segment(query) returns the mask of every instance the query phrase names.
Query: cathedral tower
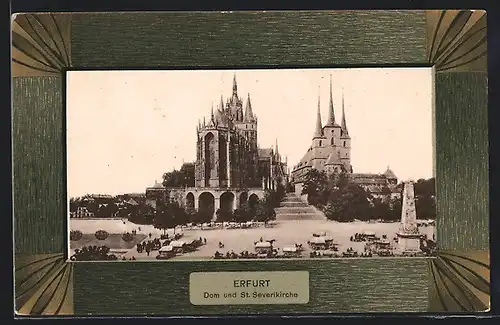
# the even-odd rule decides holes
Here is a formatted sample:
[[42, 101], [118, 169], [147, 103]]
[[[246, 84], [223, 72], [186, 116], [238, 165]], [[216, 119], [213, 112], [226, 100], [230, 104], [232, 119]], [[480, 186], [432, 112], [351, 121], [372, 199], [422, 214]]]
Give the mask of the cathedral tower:
[[321, 118], [320, 105], [320, 98], [318, 95], [318, 100], [317, 117], [315, 131], [313, 136], [311, 149], [312, 153], [312, 167], [317, 169], [321, 169], [322, 165], [324, 162], [320, 159], [321, 155], [319, 154], [322, 148], [326, 146], [327, 139], [324, 135], [323, 130]]
[[330, 86], [329, 109], [329, 117], [328, 121], [324, 127], [324, 135], [327, 139], [327, 144], [330, 146], [339, 146], [340, 142], [341, 132], [341, 127], [336, 123], [335, 116], [333, 101], [332, 88], [332, 80], [330, 74]]
[[340, 133], [340, 139], [339, 143], [340, 149], [340, 157], [342, 162], [344, 166], [348, 172], [352, 173], [351, 156], [351, 139], [348, 132], [346, 121], [346, 116], [344, 104], [344, 95], [342, 92], [342, 117]]
[[208, 124], [203, 118], [203, 123], [199, 123], [197, 127], [197, 157], [195, 165], [195, 183], [197, 187], [223, 187], [260, 186], [257, 182], [258, 149], [257, 142], [257, 118], [253, 113], [249, 93], [244, 113], [243, 108], [243, 101], [238, 95], [236, 77], [234, 75], [232, 93], [225, 106], [222, 95], [216, 112], [212, 106]]

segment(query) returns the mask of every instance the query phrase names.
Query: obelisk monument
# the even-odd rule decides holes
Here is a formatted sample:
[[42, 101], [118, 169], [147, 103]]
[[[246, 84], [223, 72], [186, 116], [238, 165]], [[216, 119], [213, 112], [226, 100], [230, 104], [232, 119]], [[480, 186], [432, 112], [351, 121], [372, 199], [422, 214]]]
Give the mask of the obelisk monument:
[[416, 253], [420, 252], [420, 235], [417, 224], [416, 211], [414, 192], [414, 185], [412, 181], [408, 181], [404, 183], [403, 197], [400, 228], [397, 234], [398, 240], [398, 250], [402, 253]]

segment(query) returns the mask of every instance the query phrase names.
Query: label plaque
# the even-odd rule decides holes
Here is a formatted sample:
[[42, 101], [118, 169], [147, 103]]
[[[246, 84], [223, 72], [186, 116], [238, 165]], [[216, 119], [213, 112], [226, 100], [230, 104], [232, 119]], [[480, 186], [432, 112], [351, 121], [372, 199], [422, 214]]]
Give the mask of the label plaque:
[[309, 272], [305, 271], [272, 271], [270, 272], [195, 272], [190, 274], [189, 290], [190, 294], [190, 302], [195, 305], [226, 305], [249, 304], [305, 304], [309, 302]]

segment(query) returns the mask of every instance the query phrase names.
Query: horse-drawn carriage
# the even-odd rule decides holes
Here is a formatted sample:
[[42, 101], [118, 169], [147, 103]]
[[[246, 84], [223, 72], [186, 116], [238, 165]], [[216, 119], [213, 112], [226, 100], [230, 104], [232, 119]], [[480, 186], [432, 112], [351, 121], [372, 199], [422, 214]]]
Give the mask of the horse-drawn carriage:
[[267, 241], [261, 240], [263, 241], [255, 242], [254, 244], [254, 248], [258, 258], [263, 258], [275, 256], [277, 255], [277, 251], [274, 247], [274, 240], [265, 240]]
[[326, 241], [324, 237], [312, 237], [308, 242], [309, 246], [313, 249], [311, 250], [325, 250], [327, 249], [327, 245]]
[[159, 249], [158, 254], [156, 257], [156, 259], [169, 259], [176, 256], [176, 252], [174, 251], [174, 247], [170, 245], [166, 245], [168, 246], [163, 246]]
[[282, 248], [283, 256], [287, 258], [300, 257], [302, 256], [302, 252], [303, 250], [301, 245], [296, 245], [292, 246], [286, 246]]

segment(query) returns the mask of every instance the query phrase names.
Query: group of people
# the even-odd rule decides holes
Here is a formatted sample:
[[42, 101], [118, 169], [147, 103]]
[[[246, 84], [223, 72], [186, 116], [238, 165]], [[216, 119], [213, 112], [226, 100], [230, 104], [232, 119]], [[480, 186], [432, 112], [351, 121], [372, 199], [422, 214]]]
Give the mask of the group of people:
[[116, 260], [117, 256], [114, 254], [110, 254], [110, 248], [106, 246], [100, 246], [92, 245], [90, 246], [85, 246], [80, 249], [75, 249], [74, 254], [70, 258], [70, 260], [75, 261], [81, 261], [102, 260]]
[[[165, 240], [165, 239], [170, 240], [168, 239], [178, 240], [183, 237], [184, 234], [182, 233], [176, 233], [172, 236], [174, 237], [170, 237], [168, 233], [165, 234], [160, 236], [160, 239]], [[151, 237], [151, 232], [149, 235], [150, 239]]]
[[137, 244], [137, 252], [140, 253], [141, 253], [146, 250], [147, 256], [149, 256], [151, 251], [160, 249], [161, 247], [161, 242], [159, 238], [154, 238], [154, 239], [142, 242]]
[[[214, 259], [237, 259], [256, 258], [261, 257], [261, 255], [247, 251], [242, 251], [242, 252], [238, 254], [232, 250], [227, 252], [226, 253], [226, 254], [221, 253], [217, 250], [214, 255]], [[268, 252], [266, 257], [269, 258], [275, 257], [277, 252], [275, 249], [274, 251], [272, 251]]]
[[[351, 242], [362, 242], [367, 241], [367, 237], [365, 234], [355, 233], [354, 236], [351, 236], [350, 239]], [[387, 239], [387, 235], [382, 235], [382, 239]], [[377, 240], [381, 238], [375, 236], [373, 239]]]

